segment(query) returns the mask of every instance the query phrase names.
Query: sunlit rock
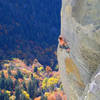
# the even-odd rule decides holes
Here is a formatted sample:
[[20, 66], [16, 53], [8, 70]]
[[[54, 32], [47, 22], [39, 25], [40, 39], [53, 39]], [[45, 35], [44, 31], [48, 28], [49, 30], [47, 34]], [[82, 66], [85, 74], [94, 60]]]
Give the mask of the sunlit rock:
[[[98, 93], [92, 94], [87, 91], [91, 90], [90, 86], [91, 87], [95, 88], [94, 87], [98, 89], [99, 85], [97, 85], [96, 86], [95, 81], [91, 80], [94, 76], [94, 72], [95, 74], [99, 68], [100, 60], [100, 9], [99, 4], [100, 6], [100, 0], [62, 0], [61, 20], [61, 34], [65, 41], [67, 41], [71, 50], [69, 55], [65, 49], [60, 48], [58, 44], [58, 53], [57, 51], [58, 58], [59, 68], [61, 76], [61, 79], [63, 83], [65, 92], [68, 98], [66, 99], [71, 100], [98, 100], [99, 96]], [[100, 80], [98, 80], [98, 83], [100, 83]]]

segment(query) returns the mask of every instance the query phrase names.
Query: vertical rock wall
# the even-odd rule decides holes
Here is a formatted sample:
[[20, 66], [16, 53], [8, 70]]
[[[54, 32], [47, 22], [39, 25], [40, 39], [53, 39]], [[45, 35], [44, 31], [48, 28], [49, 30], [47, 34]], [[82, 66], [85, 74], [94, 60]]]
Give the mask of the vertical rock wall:
[[[99, 4], [100, 6], [100, 0], [62, 0], [61, 19], [61, 34], [65, 41], [67, 41], [71, 49], [70, 54], [67, 53], [65, 49], [60, 48], [58, 44], [58, 51], [57, 51], [60, 74], [61, 74], [61, 79], [63, 83], [65, 92], [68, 98], [66, 99], [71, 100], [100, 100], [97, 98], [95, 98], [95, 96], [99, 96], [98, 93], [94, 92], [96, 93], [89, 92], [92, 85], [94, 86], [96, 86], [99, 93], [100, 93], [100, 88], [98, 84], [100, 83], [100, 76], [99, 78], [95, 78], [95, 74], [99, 73], [100, 55], [100, 9]], [[99, 81], [95, 83], [97, 84], [95, 85], [92, 84], [95, 84], [94, 80]], [[95, 88], [91, 89], [94, 91]]]

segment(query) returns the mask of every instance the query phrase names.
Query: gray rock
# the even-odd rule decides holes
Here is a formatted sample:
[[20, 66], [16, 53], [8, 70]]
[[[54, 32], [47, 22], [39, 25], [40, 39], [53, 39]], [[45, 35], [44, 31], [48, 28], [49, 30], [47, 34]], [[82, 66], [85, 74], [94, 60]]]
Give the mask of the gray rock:
[[[99, 97], [100, 99], [99, 93], [100, 95], [99, 86], [100, 80], [98, 79], [95, 80], [97, 81], [91, 80], [94, 76], [94, 73], [98, 73], [97, 70], [100, 63], [100, 9], [99, 4], [100, 6], [100, 0], [64, 0], [62, 1], [61, 20], [61, 34], [65, 41], [66, 40], [67, 41], [71, 49], [70, 54], [67, 53], [65, 49], [58, 48], [57, 52], [59, 68], [61, 76], [61, 78], [64, 88], [66, 94], [68, 98], [66, 99], [69, 100], [100, 100]], [[92, 93], [88, 91], [92, 90], [90, 88], [93, 84], [93, 90], [96, 92]]]

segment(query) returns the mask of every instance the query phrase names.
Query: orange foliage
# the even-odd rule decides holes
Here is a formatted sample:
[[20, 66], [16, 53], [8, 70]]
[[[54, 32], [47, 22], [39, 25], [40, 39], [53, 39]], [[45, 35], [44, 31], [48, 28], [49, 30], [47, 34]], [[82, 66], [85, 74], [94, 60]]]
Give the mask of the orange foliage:
[[4, 74], [6, 79], [7, 77], [8, 79], [8, 74], [7, 73]]
[[6, 91], [3, 89], [2, 88], [1, 93], [4, 93]]
[[38, 97], [33, 100], [41, 100], [41, 97]]
[[65, 94], [61, 91], [56, 91], [52, 93], [47, 96], [47, 100], [57, 100], [57, 96], [59, 99], [59, 97], [63, 100], [67, 100], [67, 98]]
[[51, 72], [52, 70], [50, 66], [46, 66], [46, 72]]
[[21, 70], [21, 71], [23, 74], [30, 75], [31, 71], [24, 68], [22, 69]]
[[13, 94], [15, 94], [15, 91], [13, 91]]
[[50, 100], [56, 100], [56, 97], [55, 96], [51, 94], [50, 97], [49, 95], [47, 99]]
[[8, 78], [8, 74], [6, 70], [3, 71], [4, 73], [5, 78]]
[[24, 80], [20, 78], [18, 79], [19, 83], [22, 83], [23, 81]]
[[52, 73], [54, 77], [60, 76], [60, 72], [59, 71], [55, 72], [57, 71], [53, 71]]
[[27, 67], [27, 66], [24, 61], [21, 60], [17, 58], [14, 58], [11, 62], [17, 67]]
[[10, 76], [10, 77], [13, 81], [13, 83], [16, 79], [15, 80], [14, 76]]
[[14, 75], [18, 74], [17, 73], [17, 71], [15, 70], [11, 70], [11, 73]]

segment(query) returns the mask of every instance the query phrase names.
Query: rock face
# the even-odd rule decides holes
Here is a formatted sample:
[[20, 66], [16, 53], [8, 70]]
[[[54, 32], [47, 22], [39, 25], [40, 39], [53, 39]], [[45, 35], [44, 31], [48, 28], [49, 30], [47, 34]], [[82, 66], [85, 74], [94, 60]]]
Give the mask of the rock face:
[[62, 0], [61, 19], [61, 34], [65, 41], [67, 41], [71, 50], [69, 54], [67, 53], [65, 49], [60, 48], [58, 44], [58, 49], [57, 51], [59, 68], [61, 76], [61, 78], [64, 88], [65, 92], [67, 96], [67, 100], [100, 100], [100, 75], [99, 73], [100, 69], [99, 64], [100, 66], [100, 9], [99, 4], [100, 6], [100, 0]]

